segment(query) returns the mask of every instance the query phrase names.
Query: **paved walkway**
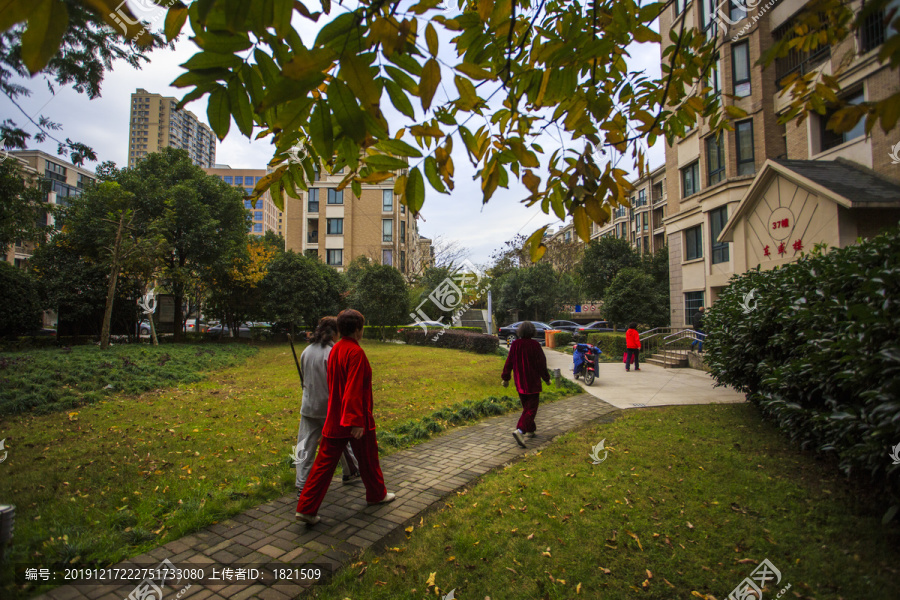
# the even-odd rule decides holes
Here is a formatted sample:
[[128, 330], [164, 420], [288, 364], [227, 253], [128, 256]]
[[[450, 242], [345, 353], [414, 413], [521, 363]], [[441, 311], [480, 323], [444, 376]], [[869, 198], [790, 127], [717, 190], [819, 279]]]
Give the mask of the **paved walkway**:
[[[640, 372], [626, 372], [622, 362], [599, 364], [599, 373], [591, 386], [585, 386], [582, 380], [578, 380], [588, 393], [621, 409], [656, 406], [745, 402], [745, 395], [727, 387], [713, 387], [715, 382], [707, 372], [689, 368], [667, 368], [642, 362]], [[574, 381], [572, 373], [572, 356], [555, 350], [544, 348], [549, 369], [559, 368], [564, 377]]]
[[[539, 430], [537, 436], [528, 442], [529, 450], [519, 448], [511, 435], [519, 415], [511, 413], [452, 430], [434, 439], [385, 457], [382, 466], [388, 490], [397, 493], [397, 499], [388, 505], [366, 506], [362, 484], [343, 486], [338, 478], [333, 481], [319, 514], [323, 522], [308, 528], [295, 520], [296, 498], [293, 494], [264, 504], [199, 532], [169, 543], [129, 562], [150, 567], [167, 558], [177, 568], [202, 567], [208, 574], [212, 571], [266, 563], [286, 567], [300, 567], [307, 563], [327, 564], [334, 568], [347, 564], [358, 552], [372, 546], [382, 546], [433, 506], [442, 505], [442, 499], [487, 473], [548, 442], [556, 436], [599, 419], [614, 419], [619, 410], [587, 393], [541, 406], [537, 419]], [[300, 584], [278, 582], [270, 578], [262, 583], [232, 580], [219, 584], [195, 584], [179, 595], [184, 585], [167, 585], [165, 598], [183, 600], [242, 600], [256, 598], [263, 600], [284, 600], [297, 597], [304, 589]], [[75, 599], [124, 600], [135, 591], [135, 585], [93, 585], [61, 586], [39, 598], [65, 600]]]

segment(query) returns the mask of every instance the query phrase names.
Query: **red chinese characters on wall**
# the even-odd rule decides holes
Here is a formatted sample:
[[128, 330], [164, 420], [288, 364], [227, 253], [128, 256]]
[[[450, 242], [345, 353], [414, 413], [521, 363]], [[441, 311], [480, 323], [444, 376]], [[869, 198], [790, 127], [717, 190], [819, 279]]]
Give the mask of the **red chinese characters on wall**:
[[783, 256], [786, 252], [786, 245], [784, 242], [780, 242], [778, 248], [778, 253]]
[[787, 228], [789, 227], [789, 218], [782, 218], [784, 219], [777, 220], [772, 222], [772, 229]]
[[770, 256], [770, 246], [768, 245], [767, 244], [764, 248], [764, 256], [766, 256], [766, 257]]
[[802, 239], [797, 239], [793, 244], [793, 248], [795, 251], [799, 251], [803, 249]]
[[[792, 247], [795, 252], [803, 250], [804, 246], [803, 247], [802, 239], [798, 239], [793, 242]], [[787, 251], [787, 246], [785, 242], [780, 242], [777, 248], [778, 253], [783, 256]], [[770, 258], [771, 254], [770, 246], [765, 244], [763, 251], [763, 255]]]

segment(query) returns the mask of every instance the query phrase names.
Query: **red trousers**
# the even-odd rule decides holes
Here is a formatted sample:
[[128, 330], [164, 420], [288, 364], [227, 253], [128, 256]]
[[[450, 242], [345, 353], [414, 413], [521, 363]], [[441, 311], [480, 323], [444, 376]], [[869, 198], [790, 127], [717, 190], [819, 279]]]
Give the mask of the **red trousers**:
[[347, 438], [332, 438], [322, 437], [316, 458], [298, 501], [297, 512], [308, 515], [316, 515], [325, 496], [344, 449], [348, 441], [357, 460], [361, 479], [366, 489], [366, 502], [380, 502], [387, 493], [379, 461], [377, 441], [374, 429], [366, 432], [361, 439]]
[[529, 394], [520, 394], [519, 395], [523, 407], [523, 411], [517, 424], [517, 428], [524, 433], [533, 433], [536, 431], [535, 418], [539, 404], [539, 393]]

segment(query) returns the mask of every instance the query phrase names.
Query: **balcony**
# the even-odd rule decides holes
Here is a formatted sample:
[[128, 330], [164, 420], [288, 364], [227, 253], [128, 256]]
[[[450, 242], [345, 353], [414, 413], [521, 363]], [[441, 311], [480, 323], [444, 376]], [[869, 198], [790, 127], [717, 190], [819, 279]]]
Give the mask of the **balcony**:
[[312, 244], [317, 244], [318, 242], [318, 231], [312, 231], [307, 233], [307, 243]]

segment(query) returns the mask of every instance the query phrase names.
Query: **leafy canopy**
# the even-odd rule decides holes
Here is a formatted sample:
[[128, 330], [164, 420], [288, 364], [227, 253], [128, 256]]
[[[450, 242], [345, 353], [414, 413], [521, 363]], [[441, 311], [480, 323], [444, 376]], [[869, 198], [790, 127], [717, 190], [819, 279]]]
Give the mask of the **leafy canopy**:
[[[349, 166], [344, 182], [359, 196], [362, 183], [377, 183], [396, 175], [394, 193], [416, 214], [425, 200], [425, 180], [437, 193], [449, 193], [454, 187], [453, 145], [462, 143], [481, 183], [484, 203], [516, 176], [530, 192], [525, 202], [564, 219], [571, 214], [579, 237], [589, 240], [591, 220], [604, 225], [615, 207], [628, 203], [628, 173], [605, 158], [608, 153], [630, 153], [640, 176], [647, 170], [641, 143], [681, 137], [703, 118], [714, 131], [731, 128], [730, 120], [745, 117], [745, 111], [723, 102], [706, 84], [715, 54], [724, 37], [681, 25], [665, 42], [653, 28], [657, 17], [672, 4], [656, 2], [641, 6], [637, 0], [541, 0], [459, 0], [444, 7], [441, 0], [423, 0], [410, 4], [392, 0], [361, 0], [353, 10], [321, 0], [321, 12], [291, 0], [152, 0], [168, 7], [164, 34], [171, 42], [189, 23], [199, 50], [172, 84], [188, 91], [182, 103], [207, 97], [209, 123], [222, 140], [234, 124], [243, 136], [270, 137], [275, 147], [271, 173], [255, 186], [254, 200], [269, 189], [278, 207], [313, 180], [315, 166], [324, 161], [332, 171]], [[0, 30], [27, 21], [21, 48], [31, 74], [45, 67], [66, 31], [69, 3], [80, 4], [110, 24], [113, 0], [46, 0], [16, 4], [0, 21]], [[840, 0], [813, 0], [790, 37], [775, 47], [765, 60], [842, 41], [865, 25], [867, 16], [888, 6], [888, 0], [871, 0], [857, 16]], [[894, 127], [900, 112], [898, 97], [842, 108], [828, 124], [847, 130], [864, 115], [870, 130], [878, 120], [885, 131]], [[801, 104], [824, 114], [826, 102], [841, 104], [835, 93], [838, 79], [815, 73], [788, 82]], [[628, 48], [634, 43], [662, 43], [662, 76], [658, 81], [627, 68]], [[895, 12], [888, 12], [893, 25], [877, 58], [895, 70], [900, 64], [900, 39]], [[548, 129], [575, 142], [548, 155], [536, 140]], [[409, 120], [400, 128], [388, 122], [383, 111], [386, 101]], [[532, 261], [545, 251], [542, 228], [529, 237]], [[149, 48], [153, 41], [140, 34], [135, 43]], [[298, 33], [311, 26], [319, 29], [315, 38]], [[546, 181], [536, 173], [545, 161]]]

